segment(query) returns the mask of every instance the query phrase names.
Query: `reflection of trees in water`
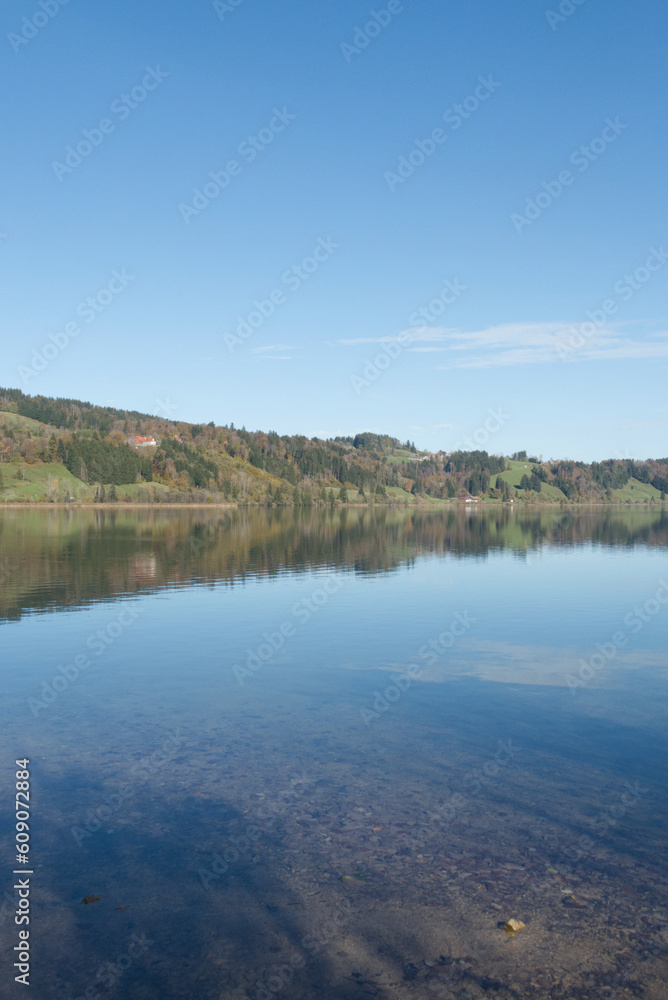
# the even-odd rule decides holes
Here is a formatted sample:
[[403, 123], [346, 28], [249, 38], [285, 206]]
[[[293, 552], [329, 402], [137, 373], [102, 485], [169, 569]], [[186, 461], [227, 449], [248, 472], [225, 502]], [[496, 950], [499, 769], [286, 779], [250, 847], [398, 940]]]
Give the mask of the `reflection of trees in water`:
[[361, 573], [387, 572], [427, 554], [448, 554], [462, 558], [508, 549], [521, 555], [544, 545], [666, 546], [668, 542], [668, 514], [664, 511], [584, 508], [580, 510], [523, 510], [500, 506], [471, 511], [459, 507], [443, 510], [408, 510], [383, 507], [324, 510], [128, 510], [5, 511], [0, 518], [0, 615], [17, 619], [26, 610], [79, 605], [92, 600], [104, 600], [183, 582], [234, 582], [250, 576], [297, 572], [334, 567]]

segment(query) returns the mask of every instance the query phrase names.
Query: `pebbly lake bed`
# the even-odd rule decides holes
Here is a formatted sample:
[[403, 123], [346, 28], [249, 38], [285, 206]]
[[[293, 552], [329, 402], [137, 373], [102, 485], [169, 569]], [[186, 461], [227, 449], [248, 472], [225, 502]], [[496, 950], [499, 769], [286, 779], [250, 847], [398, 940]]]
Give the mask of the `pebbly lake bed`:
[[[40, 998], [75, 998], [365, 998], [665, 998], [668, 991], [667, 737], [668, 625], [668, 512], [659, 508], [502, 508], [487, 510], [336, 509], [332, 510], [0, 510], [0, 626], [6, 876], [0, 906], [0, 928], [6, 957], [17, 942], [13, 880], [15, 759], [30, 761], [30, 983]], [[526, 925], [516, 934], [503, 929], [511, 917]]]

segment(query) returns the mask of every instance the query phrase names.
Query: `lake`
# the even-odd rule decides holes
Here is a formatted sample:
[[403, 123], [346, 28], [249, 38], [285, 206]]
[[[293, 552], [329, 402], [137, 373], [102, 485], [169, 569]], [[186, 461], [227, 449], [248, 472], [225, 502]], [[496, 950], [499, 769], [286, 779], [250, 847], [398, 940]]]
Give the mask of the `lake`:
[[[32, 995], [42, 998], [185, 998], [246, 1000], [328, 998], [641, 998], [665, 1000], [668, 974], [667, 865], [668, 513], [661, 509], [576, 507], [411, 510], [374, 507], [322, 510], [129, 509], [118, 508], [0, 510], [0, 627], [2, 663], [5, 876], [0, 921], [6, 957], [18, 941], [13, 883], [15, 760], [30, 758], [30, 942]], [[510, 918], [526, 925], [515, 934], [503, 928]]]

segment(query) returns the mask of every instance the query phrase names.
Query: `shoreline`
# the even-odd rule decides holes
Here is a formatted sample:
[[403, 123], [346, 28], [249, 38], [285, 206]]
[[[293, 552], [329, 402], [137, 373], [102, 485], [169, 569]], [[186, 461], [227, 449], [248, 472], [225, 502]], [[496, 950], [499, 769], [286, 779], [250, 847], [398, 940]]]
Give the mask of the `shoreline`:
[[475, 504], [454, 501], [441, 503], [408, 504], [398, 503], [337, 503], [333, 508], [328, 504], [314, 504], [309, 508], [296, 507], [289, 505], [278, 507], [271, 505], [255, 503], [240, 506], [236, 503], [220, 502], [127, 502], [98, 502], [88, 501], [66, 502], [31, 501], [3, 503], [0, 499], [0, 510], [37, 509], [68, 511], [79, 510], [175, 509], [290, 510], [331, 510], [347, 508], [423, 510], [448, 510], [454, 508], [470, 511], [484, 509], [523, 509], [529, 507], [536, 509], [553, 508], [579, 509], [586, 508], [652, 508], [663, 509], [668, 507], [668, 501], [658, 502], [574, 503], [566, 501], [526, 502], [516, 501], [512, 503], [497, 501], [480, 501]]

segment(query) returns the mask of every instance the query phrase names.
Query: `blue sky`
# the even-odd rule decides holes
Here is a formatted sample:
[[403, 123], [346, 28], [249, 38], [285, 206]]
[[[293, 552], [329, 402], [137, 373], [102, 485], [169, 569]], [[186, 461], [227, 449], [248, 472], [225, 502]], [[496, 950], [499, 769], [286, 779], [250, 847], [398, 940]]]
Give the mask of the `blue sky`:
[[662, 457], [668, 453], [668, 359], [665, 95], [666, 4], [645, 0], [640, 9], [620, 0], [499, 3], [494, 0], [404, 0], [268, 3], [252, 0], [137, 5], [119, 1], [10, 0], [2, 9], [3, 145], [0, 250], [2, 257], [2, 383], [32, 393], [81, 398], [181, 419], [328, 436], [374, 428], [433, 450], [472, 441], [494, 452], [526, 448], [547, 457]]

